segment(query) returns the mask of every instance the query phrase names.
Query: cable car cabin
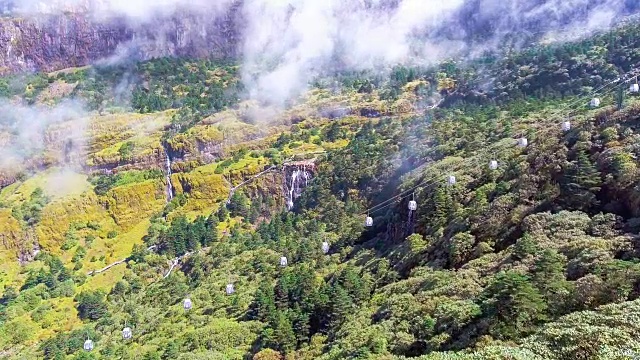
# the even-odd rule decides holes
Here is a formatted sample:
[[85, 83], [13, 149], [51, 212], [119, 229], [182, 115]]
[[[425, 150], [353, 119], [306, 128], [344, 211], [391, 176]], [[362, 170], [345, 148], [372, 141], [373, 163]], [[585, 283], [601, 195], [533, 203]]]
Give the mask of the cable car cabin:
[[132, 337], [132, 331], [130, 327], [125, 327], [122, 331], [122, 337], [124, 340], [131, 339]]
[[456, 180], [455, 176], [449, 175], [451, 176], [448, 176], [447, 180], [447, 184], [450, 185], [454, 185], [456, 184]]
[[288, 261], [286, 257], [284, 256], [283, 255], [280, 259], [280, 266], [283, 267], [284, 267], [288, 265]]
[[629, 91], [632, 93], [636, 93], [640, 92], [640, 85], [636, 83], [631, 85]]
[[368, 227], [372, 227], [373, 225], [373, 218], [369, 216], [367, 216], [365, 222], [365, 226]]
[[226, 285], [226, 289], [225, 290], [227, 295], [232, 295], [235, 291], [234, 285], [230, 283]]
[[528, 140], [525, 138], [521, 138], [519, 139], [518, 140], [518, 146], [524, 148], [528, 146]]
[[88, 339], [84, 342], [83, 349], [86, 351], [92, 351], [94, 348], [94, 344], [92, 340]]
[[589, 106], [592, 108], [596, 108], [600, 106], [601, 102], [599, 98], [594, 98], [590, 101]]
[[570, 131], [571, 129], [571, 123], [568, 121], [563, 121], [561, 125], [561, 129], [565, 132]]
[[491, 160], [489, 164], [489, 169], [492, 170], [497, 170], [498, 168], [498, 162], [495, 160]]
[[323, 253], [326, 254], [329, 252], [330, 248], [330, 247], [329, 243], [325, 241], [325, 242], [322, 243], [322, 248], [321, 248]]
[[192, 302], [189, 298], [185, 298], [183, 302], [183, 307], [185, 310], [189, 310], [192, 309], [192, 305], [193, 306]]
[[408, 204], [408, 209], [411, 211], [416, 211], [417, 209], [417, 202], [413, 200], [410, 200]]

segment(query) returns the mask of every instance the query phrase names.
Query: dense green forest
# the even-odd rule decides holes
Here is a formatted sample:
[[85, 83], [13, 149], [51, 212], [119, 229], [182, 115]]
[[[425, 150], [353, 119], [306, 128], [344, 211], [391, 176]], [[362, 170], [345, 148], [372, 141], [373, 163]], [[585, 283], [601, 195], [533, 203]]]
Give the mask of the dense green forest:
[[[107, 238], [117, 238], [117, 232], [90, 221], [65, 231], [66, 250], [38, 252], [36, 266], [23, 271], [23, 279], [5, 287], [0, 300], [0, 348], [8, 357], [58, 359], [408, 359], [633, 359], [640, 356], [640, 169], [640, 99], [628, 90], [640, 68], [640, 25], [631, 23], [614, 31], [577, 42], [528, 49], [497, 60], [488, 58], [462, 63], [451, 61], [429, 68], [395, 67], [388, 76], [354, 73], [331, 76], [347, 94], [378, 94], [381, 100], [397, 103], [410, 93], [415, 112], [403, 114], [393, 110], [326, 119], [308, 126], [296, 123], [290, 130], [266, 139], [261, 149], [233, 149], [208, 176], [217, 176], [244, 161], [266, 158], [264, 166], [282, 165], [283, 151], [314, 144], [340, 144], [316, 157], [312, 178], [291, 210], [286, 209], [280, 193], [267, 180], [222, 196], [213, 208], [190, 207], [197, 198], [190, 171], [176, 176], [183, 191], [145, 220], [142, 239], [125, 260], [119, 279], [107, 290], [90, 285], [97, 280], [81, 269], [101, 230]], [[136, 64], [129, 109], [141, 113], [177, 109], [171, 134], [200, 124], [204, 117], [235, 105], [242, 90], [234, 65], [162, 59]], [[114, 106], [119, 100], [109, 94], [128, 70], [111, 68], [33, 77], [31, 89], [44, 89], [47, 81], [78, 81], [75, 94], [92, 100], [96, 108]], [[158, 169], [92, 176], [89, 195], [116, 199], [99, 204], [109, 210], [115, 209], [131, 185], [164, 181]], [[40, 188], [12, 209], [23, 226], [39, 222], [48, 200]], [[63, 303], [72, 303], [77, 324], [54, 331], [53, 312]], [[7, 82], [0, 91], [24, 97]], [[329, 79], [317, 79], [314, 90], [330, 86]], [[602, 107], [588, 108], [592, 96], [602, 99]], [[432, 108], [427, 98], [442, 97], [441, 105]], [[124, 327], [132, 328], [132, 339], [121, 338]], [[96, 345], [92, 351], [82, 350], [87, 338]], [[364, 227], [367, 216], [372, 216], [374, 226]], [[190, 310], [183, 307], [186, 297], [193, 302]], [[409, 201], [417, 201], [417, 210], [409, 210]], [[570, 130], [560, 126], [569, 120]]]

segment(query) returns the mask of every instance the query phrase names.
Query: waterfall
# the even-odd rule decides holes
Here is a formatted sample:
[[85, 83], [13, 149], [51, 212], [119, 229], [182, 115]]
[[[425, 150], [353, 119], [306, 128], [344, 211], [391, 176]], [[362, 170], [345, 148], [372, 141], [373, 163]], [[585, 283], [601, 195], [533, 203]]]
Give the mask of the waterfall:
[[312, 173], [304, 166], [296, 166], [294, 170], [291, 172], [290, 179], [285, 179], [285, 183], [287, 187], [286, 192], [286, 201], [287, 209], [290, 210], [294, 207], [294, 200], [298, 198], [301, 194], [303, 189], [307, 186], [309, 181], [312, 177]]
[[291, 183], [289, 187], [287, 198], [287, 207], [290, 211], [293, 207], [294, 203], [293, 204], [295, 193], [295, 189], [300, 172], [300, 171], [301, 170], [298, 169], [294, 170], [291, 176]]
[[167, 202], [169, 202], [173, 199], [174, 195], [174, 191], [171, 179], [172, 172], [171, 171], [171, 161], [165, 146], [164, 150], [166, 161], [165, 167], [166, 169], [166, 175], [167, 187], [166, 191], [167, 195]]

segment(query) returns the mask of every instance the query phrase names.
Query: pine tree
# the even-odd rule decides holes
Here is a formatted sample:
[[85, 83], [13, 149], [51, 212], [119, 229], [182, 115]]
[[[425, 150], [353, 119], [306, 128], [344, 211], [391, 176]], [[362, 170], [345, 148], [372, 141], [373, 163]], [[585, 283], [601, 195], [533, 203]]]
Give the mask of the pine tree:
[[207, 217], [206, 222], [206, 228], [210, 230], [213, 229], [215, 229], [218, 225], [220, 221], [219, 217], [218, 219], [218, 214], [214, 213], [212, 213]]
[[198, 216], [195, 220], [191, 226], [191, 232], [193, 237], [200, 245], [205, 246], [208, 244], [208, 234], [206, 222], [207, 220], [202, 216]]
[[580, 186], [589, 191], [594, 192], [598, 192], [602, 184], [601, 176], [599, 172], [589, 158], [586, 151], [579, 151], [577, 159], [577, 170], [576, 177]]
[[57, 285], [58, 282], [57, 281], [56, 277], [51, 272], [47, 272], [44, 280], [44, 284], [50, 289], [54, 289]]
[[188, 259], [184, 270], [187, 276], [188, 274], [190, 284], [193, 286], [198, 286], [205, 276], [203, 269], [203, 263], [202, 258], [200, 254], [196, 253], [196, 254]]
[[618, 89], [616, 95], [616, 102], [617, 110], [620, 111], [624, 106], [624, 98], [626, 89], [623, 87], [628, 83], [624, 82], [618, 87]]
[[544, 320], [547, 306], [537, 289], [532, 285], [527, 277], [514, 271], [506, 271], [496, 275], [493, 282], [485, 289], [481, 297], [482, 301], [481, 305], [483, 312], [489, 323], [489, 334], [499, 339], [510, 340], [520, 339], [531, 332], [537, 324]]
[[182, 255], [187, 252], [188, 247], [193, 248], [194, 244], [195, 245], [191, 238], [192, 238], [189, 224], [186, 216], [182, 215], [174, 219], [171, 224], [171, 227], [168, 233], [168, 239], [172, 244], [172, 248], [175, 255]]
[[340, 279], [340, 283], [345, 290], [346, 288], [352, 298], [357, 302], [363, 301], [367, 299], [369, 295], [369, 286], [358, 272], [351, 264], [341, 273]]
[[218, 228], [219, 220], [216, 214], [212, 213], [206, 220], [205, 228], [204, 243], [208, 246], [218, 241], [219, 240], [217, 226]]
[[600, 190], [602, 185], [602, 180], [599, 172], [589, 158], [586, 150], [578, 150], [576, 160], [572, 164], [571, 168], [566, 177], [563, 185], [566, 195], [564, 199], [568, 206], [575, 209], [583, 210], [587, 210], [594, 206], [598, 206], [598, 201], [596, 195]]
[[58, 278], [57, 276], [58, 281], [63, 282], [72, 278], [73, 274], [71, 270], [67, 269], [66, 267], [62, 267], [61, 271], [58, 274]]
[[552, 284], [561, 281], [565, 280], [565, 276], [566, 258], [554, 249], [545, 249], [540, 255], [538, 259], [536, 260], [533, 271], [533, 282], [539, 289], [545, 289]]
[[228, 208], [232, 216], [237, 216], [247, 218], [249, 214], [249, 200], [245, 194], [241, 191], [236, 191], [232, 196], [228, 205]]
[[532, 282], [538, 288], [548, 304], [550, 313], [557, 316], [567, 312], [569, 310], [566, 299], [569, 293], [569, 283], [565, 277], [565, 271], [568, 259], [554, 249], [545, 249], [539, 256], [534, 265]]
[[296, 335], [297, 343], [300, 344], [308, 342], [310, 333], [309, 315], [301, 310], [297, 305], [293, 311], [293, 328]]
[[273, 288], [268, 281], [263, 281], [259, 286], [256, 292], [253, 309], [253, 317], [261, 321], [270, 323], [275, 321], [276, 310], [275, 301], [275, 297], [274, 293]]
[[162, 359], [165, 360], [176, 359], [180, 354], [180, 348], [178, 344], [174, 341], [170, 341], [165, 347], [164, 351], [162, 355]]
[[353, 309], [353, 302], [347, 290], [340, 285], [333, 285], [331, 293], [331, 311], [329, 315], [330, 317], [330, 327], [335, 330], [339, 327], [347, 316]]
[[451, 210], [451, 200], [444, 187], [440, 186], [436, 188], [433, 201], [435, 207], [433, 223], [432, 228], [436, 229], [443, 226], [447, 223], [448, 217]]
[[229, 216], [229, 211], [225, 205], [226, 204], [221, 204], [218, 210], [217, 215], [217, 217], [221, 223], [227, 220]]
[[276, 307], [280, 310], [288, 309], [289, 305], [289, 288], [293, 288], [288, 285], [289, 280], [289, 276], [285, 275], [278, 280], [274, 289]]
[[273, 329], [274, 340], [275, 340], [278, 349], [283, 352], [288, 353], [295, 349], [296, 345], [296, 336], [293, 330], [291, 322], [283, 311], [278, 311]]
[[100, 291], [83, 291], [73, 299], [78, 302], [77, 306], [78, 312], [78, 316], [82, 319], [97, 320], [108, 314], [107, 305], [104, 300], [105, 294]]
[[6, 306], [7, 305], [16, 298], [18, 297], [18, 294], [14, 287], [10, 286], [6, 286], [8, 287], [5, 287], [4, 292], [1, 298], [0, 299], [0, 305]]

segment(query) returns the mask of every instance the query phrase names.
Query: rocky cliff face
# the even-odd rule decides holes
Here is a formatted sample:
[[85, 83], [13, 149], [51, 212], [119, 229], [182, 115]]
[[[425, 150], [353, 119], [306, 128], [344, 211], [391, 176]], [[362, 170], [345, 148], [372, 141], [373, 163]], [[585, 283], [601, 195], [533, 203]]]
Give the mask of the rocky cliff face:
[[144, 25], [133, 25], [125, 20], [114, 18], [107, 22], [95, 21], [87, 12], [69, 12], [61, 14], [30, 16], [22, 18], [8, 17], [0, 19], [0, 74], [23, 71], [50, 71], [70, 67], [86, 65], [98, 61], [110, 62], [118, 58], [129, 57], [141, 60], [164, 56], [182, 56], [195, 57], [212, 56], [218, 58], [235, 56], [237, 40], [234, 22], [235, 10], [213, 18], [208, 14], [199, 14], [189, 13], [167, 18], [159, 18]]
[[[120, 17], [103, 14], [96, 5], [109, 0], [53, 0], [39, 3], [25, 15], [14, 9], [15, 0], [0, 0], [0, 14], [5, 15], [0, 20], [0, 74], [28, 70], [51, 70], [84, 65], [100, 60], [111, 60], [128, 56], [142, 60], [161, 56], [214, 57], [237, 57], [240, 41], [240, 35], [245, 29], [254, 28], [253, 35], [283, 30], [278, 27], [274, 30], [268, 18], [276, 16], [268, 12], [260, 1], [236, 0], [176, 0], [172, 2], [180, 5], [173, 15], [166, 15], [172, 8], [168, 7], [162, 15], [148, 16], [142, 23], [125, 16]], [[591, 30], [602, 29], [640, 10], [640, 2], [633, 0], [576, 0], [568, 4], [560, 0], [524, 0], [501, 2], [490, 0], [463, 0], [440, 22], [417, 27], [414, 35], [436, 43], [443, 41], [476, 46], [482, 44], [489, 48], [517, 45], [535, 40], [550, 32], [572, 29], [583, 35]], [[355, 14], [345, 13], [337, 3], [329, 7], [335, 11], [329, 23], [356, 25], [364, 17], [396, 19], [388, 26], [394, 26], [405, 20], [406, 2], [395, 0], [363, 1], [348, 0], [345, 8], [353, 7]], [[289, 21], [296, 12], [304, 11], [305, 5], [291, 2], [283, 22]], [[157, 11], [164, 5], [156, 4], [153, 8]]]

